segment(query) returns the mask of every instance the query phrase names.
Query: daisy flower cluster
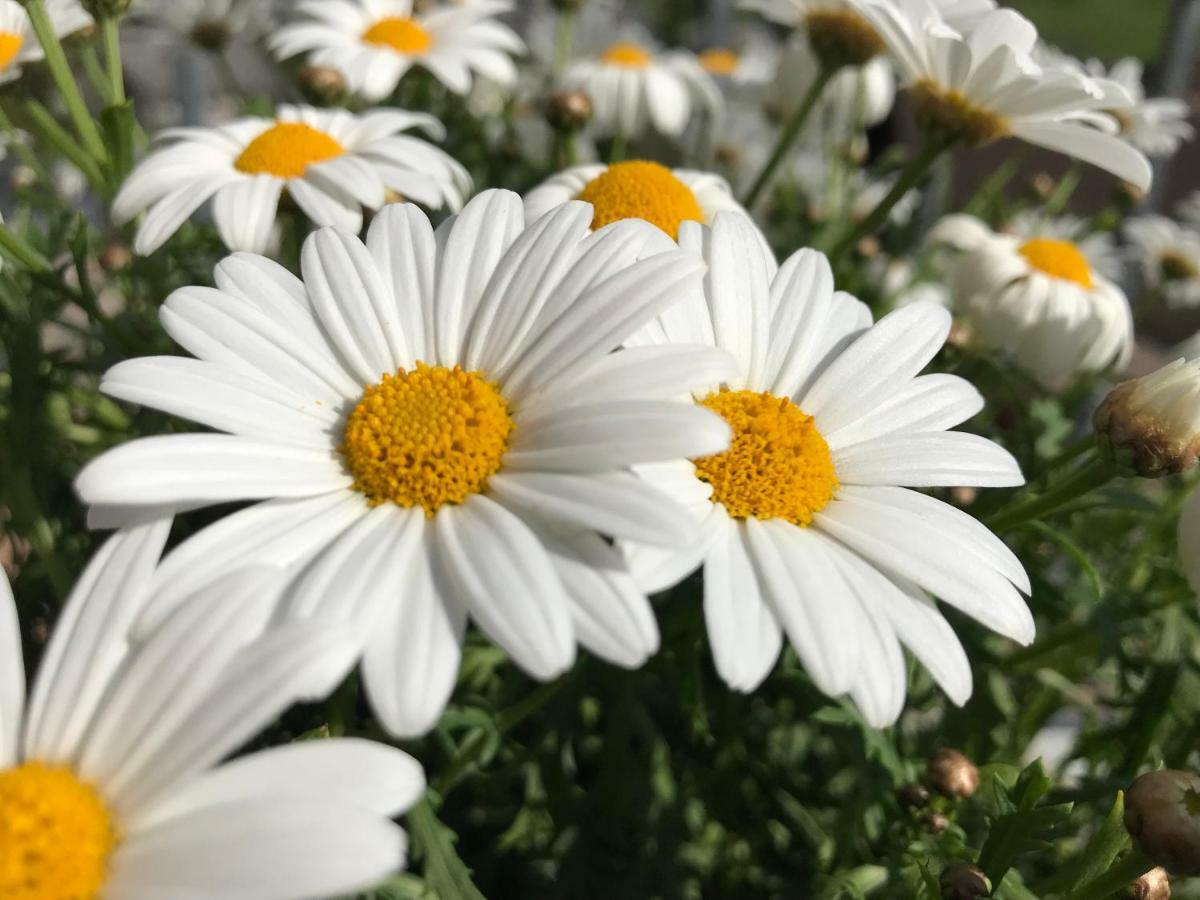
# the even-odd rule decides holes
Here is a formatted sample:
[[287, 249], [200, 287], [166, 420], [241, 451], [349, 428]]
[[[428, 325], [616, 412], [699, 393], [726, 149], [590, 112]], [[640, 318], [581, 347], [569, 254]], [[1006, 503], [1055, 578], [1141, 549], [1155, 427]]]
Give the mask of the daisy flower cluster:
[[0, 208], [0, 897], [27, 900], [583, 897], [1045, 898], [1158, 897], [1200, 870], [1195, 719], [1200, 700], [1200, 193], [1176, 203], [1194, 130], [1186, 98], [1161, 95], [1140, 55], [1073, 57], [1046, 41], [1032, 18], [994, 0], [742, 0], [738, 3], [462, 0], [0, 0], [0, 120], [6, 188]]

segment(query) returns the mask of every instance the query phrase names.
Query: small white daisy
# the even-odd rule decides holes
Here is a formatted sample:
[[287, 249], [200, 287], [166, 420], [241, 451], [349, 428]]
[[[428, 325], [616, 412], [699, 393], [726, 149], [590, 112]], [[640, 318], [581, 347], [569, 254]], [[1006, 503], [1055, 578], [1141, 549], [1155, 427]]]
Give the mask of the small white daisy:
[[697, 60], [702, 68], [723, 87], [735, 92], [745, 89], [759, 88], [772, 82], [775, 78], [780, 55], [779, 42], [762, 30], [751, 30], [737, 46], [712, 46], [697, 54]]
[[1200, 490], [1194, 490], [1183, 507], [1178, 530], [1178, 544], [1179, 556], [1183, 570], [1195, 592], [1200, 596]]
[[253, 40], [268, 32], [272, 22], [271, 5], [260, 0], [140, 0], [131, 8], [130, 21], [131, 25], [173, 32], [205, 49], [216, 51], [221, 50], [233, 39], [238, 36]]
[[593, 228], [597, 229], [616, 221], [639, 219], [655, 225], [674, 239], [677, 235], [681, 224], [686, 221], [710, 223], [718, 212], [728, 211], [748, 216], [733, 197], [728, 183], [718, 175], [690, 170], [671, 170], [657, 163], [645, 161], [629, 161], [610, 165], [597, 164], [576, 167], [560, 172], [529, 192], [525, 198], [526, 216], [531, 222], [567, 202], [581, 200], [592, 204], [594, 211]]
[[729, 429], [718, 417], [677, 399], [733, 365], [723, 353], [687, 347], [613, 354], [635, 330], [698, 288], [704, 264], [643, 222], [622, 222], [593, 233], [590, 204], [568, 203], [528, 226], [520, 198], [513, 193], [489, 190], [436, 230], [415, 205], [391, 205], [372, 222], [366, 246], [350, 234], [326, 228], [308, 239], [302, 254], [302, 281], [264, 258], [234, 255], [216, 269], [216, 289], [184, 288], [167, 299], [160, 316], [169, 335], [200, 359], [151, 358], [122, 363], [107, 374], [102, 388], [112, 396], [201, 422], [227, 434], [184, 434], [135, 440], [109, 452], [83, 470], [76, 485], [85, 503], [119, 508], [189, 508], [240, 500], [268, 501], [224, 518], [175, 550], [163, 564], [158, 614], [242, 559], [306, 567], [285, 611], [299, 617], [326, 614], [360, 621], [364, 629], [363, 676], [379, 720], [397, 735], [421, 734], [435, 724], [454, 686], [468, 615], [530, 675], [548, 681], [573, 665], [577, 641], [613, 663], [635, 668], [658, 648], [658, 634], [651, 608], [600, 534], [675, 546], [688, 541], [692, 522], [678, 507], [653, 501], [627, 467], [718, 451], [728, 445]]
[[1011, 354], [1016, 364], [1050, 390], [1064, 390], [1081, 374], [1102, 372], [1110, 368], [1123, 369], [1132, 355], [1134, 341], [1132, 312], [1122, 288], [1094, 269], [1078, 242], [1034, 233], [1023, 236], [993, 232], [986, 224], [970, 216], [955, 215], [944, 219], [931, 235], [931, 241], [949, 244], [962, 251], [953, 269], [952, 286], [956, 306], [983, 344]]
[[622, 40], [614, 43], [596, 57], [578, 60], [568, 68], [562, 79], [564, 88], [584, 91], [592, 100], [594, 112], [590, 130], [597, 136], [620, 136], [626, 139], [640, 138], [651, 127], [662, 135], [679, 137], [691, 123], [698, 105], [716, 117], [720, 116], [724, 103], [721, 89], [692, 53], [680, 50], [663, 52], [645, 42]]
[[525, 45], [513, 31], [495, 19], [512, 8], [508, 0], [483, 0], [467, 5], [440, 5], [425, 13], [414, 13], [412, 0], [303, 0], [295, 7], [302, 20], [281, 27], [268, 43], [280, 59], [305, 54], [308, 64], [341, 70], [352, 90], [371, 102], [388, 98], [413, 66], [425, 69], [447, 88], [460, 96], [470, 90], [474, 73], [505, 86], [515, 85], [519, 74], [511, 56], [525, 53]]
[[1112, 131], [1116, 125], [1107, 113], [1130, 107], [1132, 101], [1121, 86], [1064, 69], [1044, 69], [1031, 56], [1039, 40], [1035, 26], [1012, 9], [989, 11], [965, 36], [954, 30], [925, 0], [846, 0], [869, 19], [887, 45], [910, 88], [922, 127], [978, 147], [1005, 137], [1013, 137], [1091, 163], [1146, 191], [1153, 173], [1145, 155]]
[[[15, 0], [0, 0], [0, 85], [20, 78], [23, 65], [44, 59], [44, 53], [23, 5]], [[57, 35], [61, 38], [92, 25], [94, 21], [84, 10], [77, 0], [46, 0], [46, 9]]]
[[1166, 157], [1175, 154], [1182, 144], [1195, 138], [1195, 130], [1188, 120], [1191, 113], [1190, 106], [1186, 101], [1175, 98], [1147, 98], [1143, 80], [1143, 64], [1136, 57], [1119, 60], [1108, 70], [1098, 59], [1087, 62], [1087, 73], [1094, 78], [1107, 79], [1120, 85], [1133, 101], [1131, 106], [1111, 111], [1111, 115], [1119, 125], [1120, 133], [1136, 147], [1152, 157]]
[[667, 312], [635, 342], [644, 345], [705, 344], [729, 350], [739, 362], [739, 373], [696, 393], [697, 404], [722, 414], [734, 432], [730, 451], [693, 462], [641, 467], [640, 474], [665, 494], [690, 506], [704, 537], [685, 553], [632, 545], [627, 554], [633, 571], [648, 590], [666, 589], [701, 563], [704, 574], [704, 612], [716, 669], [733, 689], [752, 692], [774, 667], [785, 633], [816, 684], [831, 697], [849, 693], [874, 727], [893, 723], [903, 706], [907, 677], [900, 644], [910, 647], [957, 704], [971, 694], [971, 668], [959, 641], [928, 595], [935, 595], [1002, 634], [1028, 644], [1035, 626], [1022, 594], [1031, 588], [1021, 564], [999, 539], [965, 513], [907, 487], [1010, 486], [1024, 482], [1015, 459], [989, 439], [948, 430], [979, 413], [984, 400], [969, 383], [952, 375], [919, 375], [943, 345], [950, 328], [950, 314], [928, 303], [908, 306], [873, 325], [865, 305], [836, 291], [827, 259], [817, 252], [802, 249], [779, 268], [744, 219], [722, 214], [711, 229], [685, 222], [679, 241], [709, 263], [704, 295]]
[[1130, 245], [1130, 256], [1140, 265], [1147, 287], [1161, 293], [1170, 306], [1191, 308], [1200, 306], [1200, 231], [1160, 215], [1146, 215], [1129, 220], [1124, 227], [1124, 234]]
[[264, 634], [279, 576], [269, 571], [228, 572], [190, 606], [167, 619], [143, 644], [129, 645], [129, 625], [147, 600], [157, 559], [167, 537], [170, 521], [158, 521], [121, 532], [106, 543], [83, 572], [46, 649], [35, 684], [27, 699], [21, 637], [12, 592], [0, 569], [0, 896], [8, 898], [110, 898], [213, 897], [288, 900], [349, 894], [368, 889], [403, 867], [406, 835], [390, 818], [407, 809], [423, 794], [424, 776], [416, 761], [393, 747], [357, 740], [311, 740], [221, 762], [298, 701], [320, 700], [339, 684], [353, 661], [354, 642], [349, 629], [304, 623], [276, 626]]
[[113, 203], [112, 219], [121, 225], [148, 209], [135, 240], [135, 251], [146, 256], [161, 247], [198, 208], [213, 198], [213, 221], [229, 249], [263, 253], [268, 247], [284, 191], [315, 225], [337, 227], [356, 232], [362, 229], [364, 207], [373, 211], [387, 203], [389, 190], [431, 208], [459, 209], [472, 188], [467, 171], [438, 146], [401, 132], [418, 127], [438, 141], [444, 137], [443, 125], [427, 114], [394, 110], [375, 110], [356, 115], [344, 110], [281, 106], [274, 119], [251, 117], [215, 128], [175, 128], [161, 133], [155, 150], [130, 174]]

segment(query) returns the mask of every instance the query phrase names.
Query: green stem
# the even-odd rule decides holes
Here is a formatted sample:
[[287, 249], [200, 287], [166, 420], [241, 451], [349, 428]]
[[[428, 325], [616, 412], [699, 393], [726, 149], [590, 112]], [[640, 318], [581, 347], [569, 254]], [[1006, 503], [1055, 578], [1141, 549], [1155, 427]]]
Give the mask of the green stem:
[[1082, 177], [1082, 166], [1076, 161], [1063, 177], [1056, 189], [1045, 205], [1044, 211], [1047, 216], [1055, 216], [1062, 212], [1068, 204], [1077, 189]]
[[43, 49], [46, 65], [59, 91], [78, 134], [89, 154], [96, 160], [102, 162], [107, 158], [105, 147], [98, 127], [89, 110], [68, 61], [45, 5], [45, 0], [28, 0], [25, 7], [31, 25]]
[[417, 851], [423, 859], [425, 880], [441, 900], [485, 900], [484, 896], [473, 883], [470, 871], [454, 847], [453, 832], [438, 819], [427, 794], [407, 813], [406, 822]]
[[779, 166], [787, 156], [829, 82], [839, 70], [832, 68], [822, 68], [796, 111], [784, 126], [771, 156], [746, 196], [743, 205], [748, 209], [753, 209], [772, 180]]
[[555, 80], [565, 71], [571, 59], [573, 42], [572, 41], [575, 12], [571, 10], [564, 10], [559, 15], [556, 30], [552, 74]]
[[886, 221], [895, 206], [925, 178], [938, 158], [954, 144], [950, 138], [931, 138], [904, 170], [887, 196], [837, 244], [829, 256], [836, 258], [857, 245], [863, 238], [876, 232]]
[[125, 102], [126, 97], [124, 76], [121, 57], [118, 20], [112, 16], [101, 20], [100, 25], [102, 33], [105, 53], [106, 68], [110, 89], [112, 105], [118, 105]]
[[0, 248], [14, 258], [18, 264], [31, 271], [41, 273], [53, 272], [53, 265], [46, 257], [5, 226], [0, 226]]
[[1069, 894], [1064, 900], [1105, 900], [1119, 893], [1147, 872], [1155, 868], [1155, 864], [1135, 847], [1131, 852], [1117, 861], [1103, 874]]
[[31, 168], [35, 173], [40, 181], [47, 185], [52, 183], [50, 173], [35, 151], [22, 140], [22, 135], [15, 127], [5, 111], [0, 107], [0, 131], [6, 135], [8, 140], [6, 146], [12, 149], [25, 165]]
[[31, 99], [26, 101], [26, 107], [31, 119], [41, 136], [81, 171], [93, 187], [102, 191], [106, 187], [103, 175], [97, 161], [78, 143], [73, 139], [69, 132], [58, 123], [45, 107], [35, 100]]
[[1001, 532], [1010, 530], [1029, 521], [1041, 519], [1055, 512], [1071, 502], [1112, 481], [1119, 474], [1116, 466], [1111, 462], [1097, 455], [1049, 491], [1041, 495], [1020, 500], [1002, 509], [986, 522], [993, 531]]
[[609, 165], [624, 161], [628, 152], [628, 140], [623, 131], [619, 130], [613, 135], [609, 150]]
[[109, 76], [101, 62], [94, 46], [89, 44], [80, 48], [79, 55], [87, 81], [102, 99], [104, 105], [109, 106], [113, 105], [112, 88], [109, 80]]

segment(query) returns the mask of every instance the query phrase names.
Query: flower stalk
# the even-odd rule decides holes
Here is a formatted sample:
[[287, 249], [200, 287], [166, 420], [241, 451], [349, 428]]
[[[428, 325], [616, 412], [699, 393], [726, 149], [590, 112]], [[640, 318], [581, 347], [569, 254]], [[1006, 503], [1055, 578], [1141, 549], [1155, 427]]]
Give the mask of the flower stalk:
[[1050, 490], [1043, 494], [1019, 500], [998, 512], [986, 522], [992, 530], [999, 532], [1009, 531], [1028, 522], [1044, 518], [1060, 510], [1070, 503], [1111, 482], [1119, 473], [1118, 466], [1095, 453], [1090, 459]]

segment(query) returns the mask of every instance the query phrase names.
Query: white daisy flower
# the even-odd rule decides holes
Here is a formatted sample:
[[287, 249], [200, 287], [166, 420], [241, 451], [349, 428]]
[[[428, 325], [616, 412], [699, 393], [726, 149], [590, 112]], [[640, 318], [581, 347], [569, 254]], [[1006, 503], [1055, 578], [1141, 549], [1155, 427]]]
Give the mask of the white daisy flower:
[[1171, 307], [1200, 307], [1200, 231], [1159, 215], [1146, 215], [1129, 220], [1124, 227], [1124, 234], [1130, 245], [1130, 256], [1140, 265], [1147, 287], [1161, 293]]
[[80, 495], [98, 517], [145, 507], [189, 508], [239, 500], [266, 500], [205, 529], [165, 559], [154, 618], [242, 559], [307, 567], [287, 605], [287, 615], [350, 617], [364, 626], [363, 677], [376, 714], [397, 735], [422, 734], [436, 722], [454, 686], [467, 615], [532, 677], [549, 681], [573, 665], [577, 641], [611, 662], [635, 668], [658, 648], [658, 634], [651, 608], [600, 534], [674, 546], [687, 542], [692, 524], [682, 509], [650, 500], [628, 466], [715, 452], [728, 445], [729, 429], [718, 417], [676, 399], [733, 365], [724, 354], [693, 348], [613, 353], [638, 328], [698, 287], [703, 264], [644, 223], [622, 222], [592, 234], [593, 210], [585, 202], [563, 205], [529, 227], [518, 195], [489, 190], [435, 232], [417, 206], [391, 205], [372, 222], [366, 246], [351, 234], [326, 228], [309, 238], [302, 252], [303, 281], [265, 259], [240, 254], [220, 264], [215, 289], [184, 288], [166, 300], [161, 319], [169, 335], [200, 359], [152, 358], [122, 363], [107, 374], [102, 389], [115, 397], [179, 415], [227, 433], [157, 436], [124, 444], [87, 466], [76, 482]]
[[692, 170], [671, 170], [655, 162], [628, 161], [609, 165], [599, 164], [579, 166], [560, 172], [529, 192], [525, 198], [526, 217], [533, 222], [549, 211], [573, 200], [581, 200], [592, 204], [594, 211], [593, 228], [598, 229], [618, 220], [639, 219], [655, 225], [673, 238], [677, 237], [681, 223], [688, 221], [711, 223], [717, 212], [730, 211], [749, 217], [732, 195], [729, 184], [720, 176]]
[[1136, 147], [1152, 157], [1166, 157], [1175, 154], [1182, 144], [1195, 138], [1195, 130], [1188, 120], [1191, 112], [1188, 102], [1175, 98], [1147, 98], [1143, 81], [1143, 64], [1136, 58], [1128, 58], [1118, 61], [1108, 70], [1098, 59], [1087, 62], [1087, 72], [1092, 77], [1111, 80], [1122, 87], [1133, 101], [1131, 106], [1109, 112], [1120, 126], [1120, 133]]
[[429, 114], [392, 110], [374, 110], [358, 115], [339, 109], [280, 106], [275, 119], [247, 117], [216, 128], [174, 128], [160, 134], [157, 148], [131, 173], [113, 203], [112, 216], [116, 224], [124, 224], [148, 208], [135, 240], [135, 252], [146, 256], [161, 247], [198, 208], [213, 198], [213, 220], [225, 244], [232, 250], [264, 253], [270, 242], [282, 193], [286, 193], [315, 225], [338, 227], [355, 233], [362, 229], [364, 207], [373, 211], [387, 203], [389, 190], [428, 207], [458, 210], [473, 187], [467, 171], [436, 145], [401, 132], [417, 127], [438, 141], [444, 137], [444, 126]]
[[1035, 26], [1015, 11], [1004, 9], [989, 12], [964, 36], [955, 31], [931, 5], [929, 0], [846, 0], [870, 20], [886, 43], [911, 89], [918, 116], [924, 127], [976, 146], [1010, 136], [1096, 165], [1143, 190], [1149, 187], [1153, 173], [1147, 157], [1122, 138], [1103, 129], [1116, 129], [1108, 113], [1131, 106], [1131, 100], [1119, 84], [1061, 69], [1045, 70], [1031, 57], [1039, 38]]
[[[877, 125], [886, 119], [894, 106], [896, 91], [895, 76], [890, 61], [883, 57], [877, 57], [864, 65], [843, 67], [830, 81], [823, 91], [809, 130], [818, 132], [824, 144], [832, 138], [844, 140], [867, 128]], [[782, 119], [790, 119], [820, 75], [820, 64], [806, 40], [792, 40], [783, 55], [768, 101], [771, 110]]]
[[665, 494], [690, 507], [704, 534], [686, 553], [632, 545], [627, 549], [631, 568], [648, 590], [666, 589], [701, 563], [704, 571], [704, 614], [717, 671], [734, 690], [751, 693], [774, 667], [785, 634], [819, 688], [832, 696], [850, 694], [872, 726], [890, 725], [902, 711], [907, 679], [901, 644], [908, 646], [959, 705], [971, 694], [971, 667], [954, 633], [926, 592], [933, 594], [1002, 634], [1028, 644], [1035, 627], [1022, 593], [1031, 589], [1020, 563], [999, 539], [968, 515], [908, 487], [1017, 485], [1024, 482], [1015, 459], [989, 439], [947, 430], [979, 413], [984, 400], [972, 386], [954, 375], [918, 375], [939, 351], [951, 327], [947, 311], [925, 303], [904, 308], [873, 325], [866, 306], [835, 290], [828, 260], [816, 251], [801, 250], [779, 268], [746, 221], [720, 215], [711, 230], [685, 222], [679, 241], [709, 263], [704, 295], [672, 309], [638, 337], [649, 346], [697, 343], [727, 349], [739, 362], [738, 374], [695, 393], [698, 405], [719, 413], [734, 429], [731, 450], [693, 462], [643, 467], [643, 476]]
[[[0, 0], [0, 85], [12, 81], [20, 77], [23, 65], [44, 59], [44, 53], [22, 4], [16, 0]], [[84, 10], [77, 0], [46, 0], [46, 9], [57, 35], [61, 38], [92, 25], [94, 21]]]
[[717, 118], [725, 105], [720, 88], [694, 54], [680, 50], [661, 52], [647, 41], [619, 40], [597, 56], [576, 61], [567, 70], [562, 79], [563, 88], [584, 91], [592, 99], [594, 112], [590, 130], [597, 136], [620, 136], [626, 139], [640, 138], [650, 127], [668, 137], [679, 137], [691, 123], [698, 104]]
[[976, 337], [987, 346], [1010, 353], [1017, 366], [1052, 391], [1064, 390], [1081, 374], [1124, 368], [1132, 355], [1134, 343], [1132, 311], [1122, 288], [1095, 269], [1077, 242], [1036, 233], [1022, 236], [993, 232], [985, 223], [971, 216], [957, 215], [944, 218], [930, 235], [931, 242], [948, 244], [961, 251], [950, 280], [957, 310], [969, 322]]
[[411, 806], [424, 791], [424, 775], [415, 760], [394, 748], [359, 740], [327, 740], [288, 745], [220, 763], [296, 702], [320, 699], [339, 684], [353, 660], [354, 642], [348, 629], [307, 623], [276, 626], [263, 636], [278, 576], [260, 570], [226, 574], [141, 644], [131, 647], [127, 637], [132, 620], [145, 603], [170, 521], [158, 521], [121, 532], [105, 544], [82, 574], [45, 652], [36, 681], [26, 700], [20, 629], [9, 584], [0, 569], [0, 897], [19, 898], [253, 897], [257, 900], [289, 900], [354, 893], [369, 888], [403, 867], [405, 833], [389, 819]]
[[284, 59], [307, 53], [307, 63], [341, 70], [352, 90], [369, 101], [381, 101], [392, 94], [405, 74], [415, 66], [425, 69], [454, 94], [466, 94], [471, 86], [474, 73], [508, 87], [516, 84], [518, 73], [511, 56], [525, 53], [525, 45], [513, 31], [494, 18], [512, 9], [508, 0], [487, 0], [460, 6], [438, 6], [426, 13], [414, 13], [412, 0], [302, 0], [296, 5], [301, 21], [281, 27], [268, 43], [277, 56]]
[[1119, 463], [1130, 464], [1138, 476], [1153, 477], [1185, 473], [1195, 469], [1200, 461], [1200, 360], [1187, 361], [1179, 359], [1147, 376], [1125, 382], [1112, 390], [1093, 417], [1097, 435]]
[[257, 0], [140, 0], [131, 8], [130, 19], [133, 25], [173, 32], [205, 49], [216, 51], [222, 49], [235, 37], [242, 36], [253, 40], [266, 33], [272, 25], [272, 12], [270, 4]]
[[1183, 569], [1194, 591], [1200, 596], [1200, 490], [1194, 490], [1183, 507], [1178, 530], [1178, 539], [1179, 555]]
[[[1104, 231], [1094, 231], [1086, 219], [1068, 214], [1047, 216], [1037, 210], [1021, 212], [1003, 228], [1004, 232], [1028, 241], [1041, 238], [1069, 242], [1075, 245], [1085, 258], [1092, 270], [1113, 281], [1120, 280], [1124, 270], [1124, 259], [1112, 234]], [[953, 232], [960, 217], [955, 214], [944, 218], [947, 230]], [[968, 234], [978, 226], [978, 221], [968, 216], [962, 224]]]
[[739, 46], [712, 46], [696, 55], [700, 66], [722, 86], [735, 90], [749, 88], [757, 88], [771, 83], [775, 78], [781, 50], [777, 41], [761, 30], [751, 30]]

